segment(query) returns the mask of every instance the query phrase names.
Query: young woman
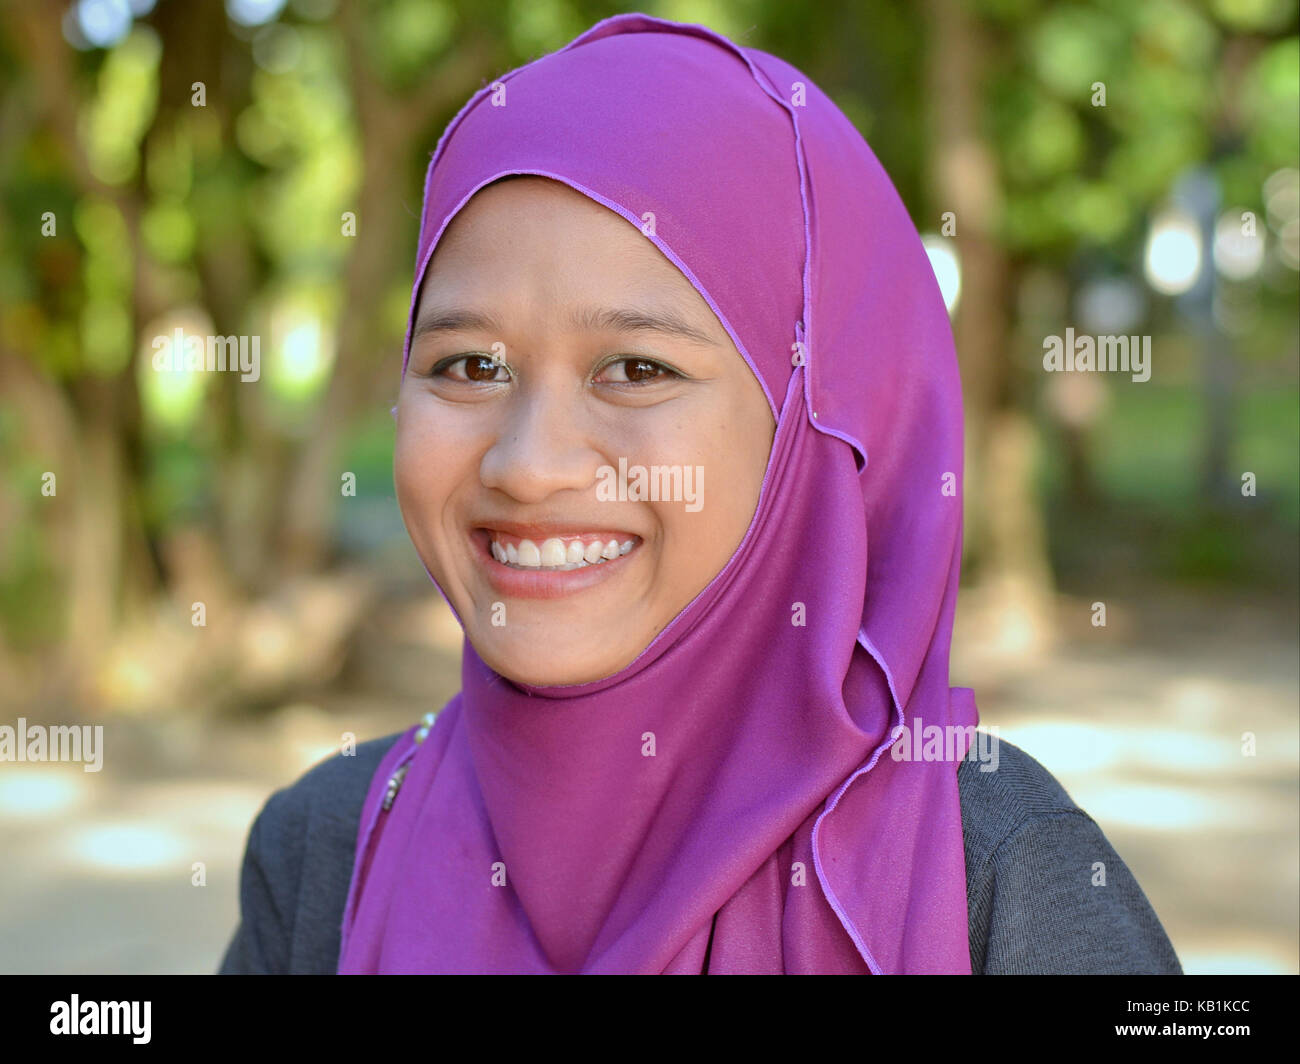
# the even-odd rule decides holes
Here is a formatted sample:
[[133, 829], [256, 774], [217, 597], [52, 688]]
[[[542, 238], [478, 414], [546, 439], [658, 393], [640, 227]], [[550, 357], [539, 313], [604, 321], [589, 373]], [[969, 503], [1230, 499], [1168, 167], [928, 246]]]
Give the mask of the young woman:
[[464, 628], [463, 689], [435, 719], [321, 764], [269, 801], [250, 831], [241, 891], [242, 917], [222, 972], [809, 973], [1179, 972], [1178, 959], [1143, 894], [1098, 828], [1042, 767], [1011, 746], [972, 745], [977, 715], [972, 691], [948, 686], [948, 657], [961, 554], [962, 416], [958, 371], [947, 314], [917, 232], [882, 167], [846, 118], [810, 80], [785, 62], [697, 27], [624, 14], [479, 91], [443, 134], [428, 173], [397, 420], [394, 479], [413, 545]]

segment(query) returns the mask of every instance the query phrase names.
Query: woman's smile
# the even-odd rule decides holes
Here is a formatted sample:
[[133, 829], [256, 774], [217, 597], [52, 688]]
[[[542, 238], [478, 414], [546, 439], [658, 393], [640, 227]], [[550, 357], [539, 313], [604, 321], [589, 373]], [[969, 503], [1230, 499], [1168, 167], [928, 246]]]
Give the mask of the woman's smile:
[[632, 554], [642, 545], [641, 537], [624, 530], [592, 530], [592, 526], [549, 526], [500, 523], [474, 529], [469, 535], [476, 560], [491, 587], [504, 596], [545, 599], [579, 593], [624, 572]]

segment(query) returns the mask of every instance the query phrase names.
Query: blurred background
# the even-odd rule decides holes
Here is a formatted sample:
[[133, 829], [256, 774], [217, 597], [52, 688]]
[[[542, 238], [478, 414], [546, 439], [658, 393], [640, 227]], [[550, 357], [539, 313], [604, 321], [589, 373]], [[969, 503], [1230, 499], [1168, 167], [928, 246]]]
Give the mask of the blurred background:
[[[954, 321], [968, 412], [966, 550], [951, 683], [975, 688], [983, 721], [1042, 761], [1103, 828], [1143, 885], [1189, 972], [1299, 972], [1300, 587], [1300, 43], [1295, 0], [832, 0], [814, 5], [758, 0], [677, 0], [629, 8], [572, 0], [6, 0], [0, 17], [0, 723], [103, 725], [103, 771], [68, 763], [0, 763], [0, 970], [12, 972], [212, 972], [238, 919], [238, 869], [249, 823], [267, 797], [353, 736], [362, 741], [403, 730], [459, 689], [460, 632], [407, 540], [391, 485], [393, 418], [424, 171], [442, 128], [475, 89], [623, 9], [705, 24], [742, 44], [779, 54], [809, 74], [855, 122], [898, 187], [929, 250]], [[1043, 371], [1044, 338], [1066, 332], [1150, 337], [1152, 375]], [[258, 338], [261, 376], [154, 369], [175, 333]]]

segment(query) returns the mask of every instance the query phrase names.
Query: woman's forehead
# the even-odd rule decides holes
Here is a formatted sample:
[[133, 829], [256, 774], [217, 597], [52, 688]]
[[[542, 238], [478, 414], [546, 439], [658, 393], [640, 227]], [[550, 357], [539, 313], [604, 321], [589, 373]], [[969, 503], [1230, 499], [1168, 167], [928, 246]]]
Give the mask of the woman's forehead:
[[448, 224], [435, 250], [421, 285], [420, 306], [474, 303], [477, 309], [531, 299], [565, 307], [566, 314], [590, 328], [617, 321], [608, 311], [641, 311], [648, 317], [675, 318], [680, 325], [714, 341], [726, 341], [726, 333], [703, 297], [673, 263], [631, 223], [621, 216], [562, 183], [529, 175], [512, 175], [481, 188]]

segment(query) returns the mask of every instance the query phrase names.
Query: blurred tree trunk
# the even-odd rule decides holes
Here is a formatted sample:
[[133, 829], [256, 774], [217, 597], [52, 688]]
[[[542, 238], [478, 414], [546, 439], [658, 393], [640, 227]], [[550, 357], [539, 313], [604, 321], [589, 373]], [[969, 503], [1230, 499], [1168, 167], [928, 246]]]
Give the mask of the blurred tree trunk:
[[[148, 600], [159, 582], [155, 553], [148, 542], [139, 503], [144, 454], [139, 432], [139, 398], [132, 361], [124, 371], [105, 377], [83, 368], [65, 393], [75, 414], [66, 421], [65, 450], [52, 457], [60, 492], [73, 492], [66, 519], [73, 524], [67, 539], [71, 552], [66, 592], [69, 598], [68, 631], [59, 653], [62, 678], [70, 690], [88, 684], [126, 609], [137, 607]], [[19, 43], [35, 84], [42, 118], [67, 163], [67, 172], [84, 194], [110, 200], [122, 214], [130, 244], [121, 251], [133, 263], [132, 337], [138, 336], [143, 316], [138, 229], [140, 205], [132, 189], [107, 186], [91, 173], [77, 133], [80, 95], [72, 63], [73, 53], [63, 38], [57, 10], [37, 0], [27, 0], [4, 7], [9, 38]]]
[[[1201, 458], [1200, 487], [1202, 498], [1211, 508], [1235, 512], [1240, 503], [1240, 481], [1230, 468], [1236, 427], [1239, 378], [1236, 346], [1219, 325], [1213, 308], [1221, 283], [1211, 256], [1207, 254], [1202, 268], [1207, 297], [1192, 318], [1196, 322], [1202, 363], [1201, 386], [1206, 428]], [[1225, 41], [1217, 74], [1216, 105], [1212, 119], [1213, 148], [1206, 169], [1212, 168], [1220, 158], [1234, 154], [1246, 139], [1248, 122], [1243, 110], [1251, 92], [1243, 85], [1265, 43], [1260, 40], [1237, 37]], [[1207, 218], [1206, 248], [1212, 246], [1214, 221]], [[1228, 205], [1217, 202], [1216, 211]]]
[[1020, 632], [1050, 637], [1050, 593], [1053, 583], [1047, 557], [1044, 525], [1032, 485], [1035, 432], [1015, 393], [1014, 363], [1010, 350], [1017, 271], [996, 238], [1002, 195], [996, 154], [983, 135], [983, 88], [996, 43], [961, 0], [925, 0], [929, 37], [927, 90], [929, 101], [933, 186], [940, 211], [954, 211], [962, 288], [953, 328], [960, 359], [966, 423], [965, 542], [982, 584], [993, 592], [1000, 608], [1017, 613]]
[[[189, 526], [180, 533], [186, 541], [203, 540], [202, 553], [221, 556], [230, 575], [246, 595], [255, 595], [269, 583], [276, 566], [273, 551], [278, 505], [289, 469], [290, 443], [264, 419], [256, 392], [234, 374], [220, 373], [209, 384], [207, 398], [217, 438], [212, 453], [216, 527]], [[159, 109], [142, 149], [146, 158], [156, 139], [173, 135], [196, 116], [191, 101], [193, 83], [205, 85], [205, 116], [216, 121], [223, 151], [194, 174], [196, 183], [222, 179], [221, 168], [240, 166], [234, 128], [239, 111], [249, 102], [253, 65], [246, 48], [229, 33], [223, 0], [198, 0], [188, 5], [160, 5], [150, 19], [164, 42], [159, 72]], [[266, 268], [260, 264], [249, 226], [200, 217], [200, 234], [194, 260], [203, 305], [212, 318], [214, 335], [243, 335], [249, 333], [248, 308], [266, 281]]]
[[357, 4], [349, 0], [340, 6], [340, 29], [348, 51], [351, 80], [363, 150], [363, 176], [356, 203], [356, 234], [345, 274], [334, 372], [306, 439], [297, 452], [284, 495], [283, 535], [277, 553], [287, 573], [318, 569], [326, 559], [341, 486], [340, 444], [358, 414], [395, 395], [401, 369], [401, 349], [380, 314], [393, 277], [393, 247], [413, 246], [419, 216], [409, 212], [406, 161], [413, 155], [431, 155], [439, 131], [429, 132], [434, 120], [457, 109], [506, 58], [486, 36], [471, 30], [458, 38], [454, 53], [433, 66], [426, 77], [405, 93], [395, 94], [378, 77], [364, 47], [366, 28]]

